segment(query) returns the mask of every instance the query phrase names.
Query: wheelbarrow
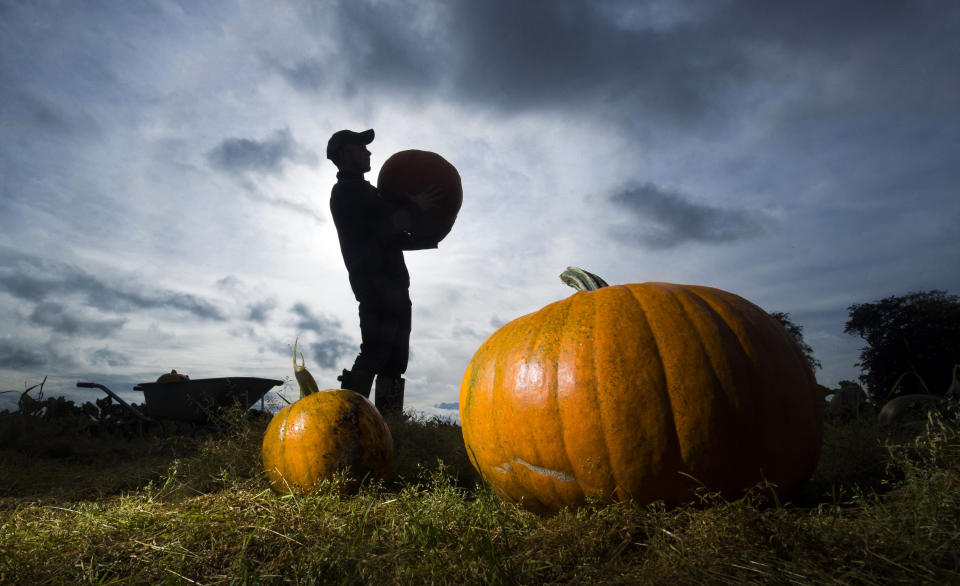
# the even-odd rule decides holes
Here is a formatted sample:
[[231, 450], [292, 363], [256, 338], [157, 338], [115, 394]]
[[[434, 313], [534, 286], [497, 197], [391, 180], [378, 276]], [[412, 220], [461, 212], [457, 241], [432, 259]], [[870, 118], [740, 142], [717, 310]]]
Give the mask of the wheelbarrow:
[[209, 423], [211, 415], [224, 408], [238, 404], [246, 411], [272, 388], [284, 383], [279, 380], [250, 377], [225, 377], [221, 378], [200, 379], [171, 382], [150, 382], [137, 384], [133, 389], [143, 392], [145, 400], [142, 412], [125, 401], [104, 385], [91, 382], [77, 382], [77, 388], [98, 388], [105, 392], [135, 418], [144, 423], [159, 424], [161, 420], [172, 420], [200, 424]]

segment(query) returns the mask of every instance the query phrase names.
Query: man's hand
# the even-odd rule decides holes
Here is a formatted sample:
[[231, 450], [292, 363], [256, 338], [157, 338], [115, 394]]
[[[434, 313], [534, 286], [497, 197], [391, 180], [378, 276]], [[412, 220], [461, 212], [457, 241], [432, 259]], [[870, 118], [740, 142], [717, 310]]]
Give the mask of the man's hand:
[[435, 184], [416, 194], [408, 195], [409, 200], [417, 204], [422, 210], [426, 210], [439, 207], [442, 193], [443, 190], [441, 186]]

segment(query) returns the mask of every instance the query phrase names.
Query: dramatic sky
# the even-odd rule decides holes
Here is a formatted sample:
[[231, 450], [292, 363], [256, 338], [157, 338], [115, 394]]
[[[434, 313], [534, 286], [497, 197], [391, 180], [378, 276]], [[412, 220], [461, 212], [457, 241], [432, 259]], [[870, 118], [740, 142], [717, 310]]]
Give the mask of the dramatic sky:
[[[74, 389], [77, 380], [93, 380], [140, 401], [132, 386], [174, 368], [195, 378], [244, 375], [283, 379], [292, 375], [291, 345], [297, 336], [320, 387], [336, 386], [336, 372], [350, 365], [359, 345], [358, 322], [328, 205], [336, 170], [323, 156], [328, 137], [336, 130], [376, 128], [371, 182], [388, 155], [409, 148], [437, 151], [454, 164], [463, 178], [464, 203], [454, 229], [437, 250], [408, 253], [414, 311], [406, 405], [429, 414], [454, 414], [463, 370], [475, 350], [500, 324], [572, 294], [557, 276], [568, 265], [579, 265], [615, 284], [661, 281], [714, 286], [739, 294], [770, 312], [788, 312], [823, 365], [817, 379], [827, 386], [858, 377], [857, 358], [864, 341], [843, 332], [849, 305], [922, 290], [960, 291], [960, 3], [944, 0], [595, 0], [404, 0], [55, 2], [0, 0], [0, 390], [21, 390], [49, 376], [45, 392], [89, 400], [103, 395]], [[0, 408], [16, 399], [0, 394]]]

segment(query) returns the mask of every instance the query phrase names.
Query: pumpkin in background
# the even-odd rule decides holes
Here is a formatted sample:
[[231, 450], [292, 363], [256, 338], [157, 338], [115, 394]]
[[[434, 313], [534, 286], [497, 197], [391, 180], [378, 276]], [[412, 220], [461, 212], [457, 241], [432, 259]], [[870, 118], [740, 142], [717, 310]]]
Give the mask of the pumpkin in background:
[[347, 471], [351, 479], [346, 488], [353, 492], [363, 478], [383, 479], [389, 474], [393, 463], [393, 441], [385, 422], [372, 403], [353, 391], [337, 389], [315, 392], [282, 409], [271, 419], [264, 436], [261, 455], [264, 469], [273, 489], [280, 493], [288, 493], [294, 490], [308, 491], [337, 472]]
[[822, 435], [822, 402], [811, 368], [794, 339], [773, 317], [738, 295], [704, 286], [651, 283], [608, 286], [594, 275], [572, 267], [561, 277], [582, 291], [502, 326], [480, 347], [465, 370], [459, 402], [463, 436], [472, 464], [503, 498], [543, 513], [582, 504], [590, 494], [614, 500], [632, 499], [642, 504], [663, 500], [669, 507], [689, 500], [699, 485], [733, 498], [764, 479], [776, 484], [778, 493], [786, 494], [809, 477], [818, 462]]
[[436, 244], [450, 232], [462, 204], [462, 188], [460, 176], [455, 167], [437, 153], [420, 150], [405, 150], [394, 154], [385, 161], [378, 175], [377, 185], [383, 197], [390, 201], [403, 201], [406, 196], [419, 193], [435, 185], [441, 189], [437, 207], [426, 210], [421, 218], [412, 228], [410, 232], [414, 239], [420, 242]]
[[178, 373], [175, 369], [172, 369], [170, 373], [166, 373], [162, 375], [158, 378], [156, 382], [159, 383], [180, 382], [189, 381], [189, 376], [187, 375]]

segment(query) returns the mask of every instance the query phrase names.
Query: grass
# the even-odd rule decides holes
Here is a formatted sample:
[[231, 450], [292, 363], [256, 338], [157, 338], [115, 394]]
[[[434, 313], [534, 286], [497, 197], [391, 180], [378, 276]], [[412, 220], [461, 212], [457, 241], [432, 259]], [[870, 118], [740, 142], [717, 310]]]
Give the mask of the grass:
[[674, 509], [628, 503], [592, 502], [582, 509], [541, 517], [503, 502], [481, 483], [466, 458], [459, 427], [441, 420], [407, 416], [390, 422], [397, 452], [395, 477], [381, 484], [364, 486], [356, 496], [342, 496], [335, 478], [313, 494], [279, 497], [270, 492], [257, 457], [267, 419], [233, 415], [220, 433], [124, 439], [80, 433], [55, 421], [4, 419], [0, 429], [0, 583], [247, 583], [444, 584], [667, 583], [960, 584], [960, 419], [933, 419], [921, 433], [886, 438], [868, 421], [826, 428], [822, 464], [790, 504], [771, 502], [763, 485], [733, 503], [705, 493], [696, 503]]

